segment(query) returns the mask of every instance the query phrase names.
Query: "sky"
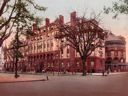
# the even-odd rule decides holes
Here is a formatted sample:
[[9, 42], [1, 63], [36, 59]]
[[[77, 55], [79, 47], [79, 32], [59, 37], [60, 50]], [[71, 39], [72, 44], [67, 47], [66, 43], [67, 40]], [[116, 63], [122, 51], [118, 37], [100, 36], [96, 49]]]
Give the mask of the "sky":
[[[83, 16], [85, 14], [86, 14], [85, 16], [90, 16], [91, 13], [94, 12], [97, 14], [103, 11], [103, 7], [106, 6], [110, 7], [112, 6], [112, 2], [116, 1], [118, 0], [36, 0], [36, 2], [40, 5], [47, 7], [47, 10], [45, 12], [41, 12], [36, 15], [43, 17], [44, 18], [50, 18], [50, 20], [51, 22], [55, 20], [59, 15], [63, 15], [65, 19], [65, 22], [69, 21], [70, 13], [74, 11], [76, 11], [78, 16]], [[102, 27], [106, 29], [111, 31], [113, 33], [117, 35], [120, 35], [125, 36], [127, 43], [128, 41], [127, 37], [128, 35], [127, 30], [128, 32], [128, 25], [127, 27], [128, 23], [127, 21], [128, 19], [128, 14], [127, 16], [125, 15], [118, 15], [120, 16], [116, 19], [112, 19], [113, 14], [112, 13], [108, 15], [107, 15], [103, 13], [103, 14], [100, 15], [101, 22], [100, 23]], [[128, 43], [127, 46], [127, 50], [126, 54], [128, 54]], [[128, 60], [128, 55], [127, 57], [127, 62]]]
[[[39, 12], [38, 15], [44, 18], [50, 18], [50, 21], [52, 21], [56, 19], [60, 14], [64, 16], [65, 20], [65, 22], [69, 21], [70, 13], [74, 11], [76, 11], [78, 16], [83, 16], [85, 13], [88, 17], [92, 12], [96, 12], [94, 13], [97, 14], [103, 11], [103, 7], [106, 6], [110, 7], [112, 6], [112, 2], [116, 1], [118, 0], [36, 0], [36, 2], [40, 5], [47, 7], [47, 10], [44, 12]], [[107, 15], [103, 13], [103, 14], [100, 15], [101, 22], [100, 22], [103, 27], [109, 30], [110, 30], [114, 33], [118, 35], [125, 35], [125, 36], [127, 35], [128, 27], [128, 21], [127, 23], [128, 16], [124, 15], [118, 15], [120, 16], [116, 19], [112, 19], [113, 14], [111, 14]]]

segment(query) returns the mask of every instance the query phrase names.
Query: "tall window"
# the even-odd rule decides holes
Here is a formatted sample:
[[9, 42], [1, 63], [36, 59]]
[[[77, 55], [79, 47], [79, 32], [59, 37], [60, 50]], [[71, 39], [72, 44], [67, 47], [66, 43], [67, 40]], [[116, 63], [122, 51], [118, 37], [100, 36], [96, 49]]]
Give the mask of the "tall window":
[[118, 51], [115, 51], [114, 54], [116, 56], [118, 56]]
[[111, 52], [107, 52], [107, 55], [108, 57], [111, 56]]
[[94, 66], [94, 60], [91, 60], [90, 65], [91, 63], [91, 68], [95, 67]]
[[46, 46], [45, 41], [43, 44], [43, 47], [45, 50]]
[[69, 48], [67, 46], [67, 54], [69, 54]]
[[61, 48], [61, 54], [63, 54], [63, 48]]
[[47, 42], [47, 48], [49, 48], [49, 42]]

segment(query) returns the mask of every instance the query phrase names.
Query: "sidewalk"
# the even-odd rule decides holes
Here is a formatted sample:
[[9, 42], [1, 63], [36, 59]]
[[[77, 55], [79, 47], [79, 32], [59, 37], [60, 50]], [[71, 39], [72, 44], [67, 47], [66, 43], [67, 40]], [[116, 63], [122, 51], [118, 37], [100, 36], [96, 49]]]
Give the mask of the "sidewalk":
[[[44, 81], [48, 80], [48, 76], [82, 76], [82, 73], [72, 73], [74, 74], [70, 73], [65, 73], [67, 74], [60, 73], [62, 74], [54, 73], [55, 74], [51, 73], [26, 73], [18, 74], [21, 76], [16, 79], [14, 76], [14, 73], [0, 73], [0, 83], [8, 83], [23, 82], [29, 82], [40, 81]], [[87, 74], [87, 76], [103, 76], [103, 74], [101, 73], [91, 73]], [[113, 73], [109, 73], [108, 76], [110, 75], [123, 74], [128, 74], [128, 72], [115, 72]]]
[[16, 78], [15, 79], [14, 74], [2, 73], [0, 73], [0, 83], [9, 83], [22, 82], [28, 82], [41, 81], [46, 81], [47, 79], [47, 77], [43, 75], [34, 75], [24, 74], [20, 74], [20, 77]]
[[[105, 74], [109, 76], [109, 75], [113, 75], [124, 74], [128, 74], [128, 72], [110, 72], [109, 74], [105, 73]], [[100, 74], [100, 76], [104, 74], [102, 73], [93, 73], [90, 75], [99, 76]]]
[[[73, 74], [70, 72], [69, 72], [65, 74], [63, 73], [59, 73], [61, 74], [56, 73], [52, 74], [54, 73], [43, 73], [41, 74], [48, 76], [46, 75], [51, 76], [82, 76], [82, 73], [78, 73], [77, 71], [77, 73], [73, 73]], [[108, 76], [111, 75], [125, 74], [128, 74], [128, 72], [110, 72], [109, 74], [105, 73], [104, 74], [105, 75], [107, 76], [108, 74]], [[103, 73], [87, 73], [87, 76], [103, 76], [103, 74]]]

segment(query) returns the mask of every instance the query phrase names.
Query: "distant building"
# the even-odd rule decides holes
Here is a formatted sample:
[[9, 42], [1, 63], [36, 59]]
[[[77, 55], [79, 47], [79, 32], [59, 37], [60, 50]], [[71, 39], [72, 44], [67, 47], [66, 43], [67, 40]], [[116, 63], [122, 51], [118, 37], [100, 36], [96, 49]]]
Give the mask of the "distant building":
[[106, 66], [108, 66], [111, 70], [112, 71], [116, 70], [117, 71], [123, 71], [124, 69], [124, 72], [127, 68], [126, 61], [126, 43], [125, 38], [121, 36], [117, 36], [112, 33], [109, 33], [105, 42], [105, 60]]

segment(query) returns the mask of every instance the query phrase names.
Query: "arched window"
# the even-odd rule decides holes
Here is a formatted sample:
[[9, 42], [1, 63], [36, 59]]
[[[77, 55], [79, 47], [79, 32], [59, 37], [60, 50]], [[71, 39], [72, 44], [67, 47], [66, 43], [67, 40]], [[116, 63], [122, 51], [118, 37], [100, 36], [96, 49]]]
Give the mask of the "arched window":
[[119, 63], [119, 59], [120, 58], [116, 57], [113, 59], [113, 63], [115, 63], [115, 64]]
[[124, 63], [125, 61], [126, 60], [122, 57], [120, 60], [121, 63]]

